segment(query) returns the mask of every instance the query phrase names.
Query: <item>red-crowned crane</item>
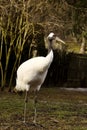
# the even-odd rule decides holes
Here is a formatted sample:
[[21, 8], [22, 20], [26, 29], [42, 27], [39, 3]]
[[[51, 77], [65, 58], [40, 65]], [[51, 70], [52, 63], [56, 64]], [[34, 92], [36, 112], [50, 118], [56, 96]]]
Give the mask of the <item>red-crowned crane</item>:
[[[17, 75], [16, 84], [15, 91], [24, 91], [26, 92], [25, 99], [24, 114], [24, 123], [26, 120], [26, 106], [28, 98], [28, 92], [31, 90], [36, 92], [34, 93], [36, 93], [40, 90], [41, 86], [43, 83], [45, 79], [49, 68], [53, 60], [53, 53], [52, 46], [55, 40], [62, 42], [64, 45], [65, 43], [65, 42], [58, 38], [55, 34], [51, 32], [48, 36], [47, 38], [48, 40], [48, 53], [46, 57], [42, 57], [42, 56], [32, 58], [26, 61], [20, 65], [17, 71]], [[36, 102], [37, 95], [35, 94], [35, 98], [34, 100], [35, 106], [35, 110], [34, 123], [36, 123], [36, 104], [37, 100]]]

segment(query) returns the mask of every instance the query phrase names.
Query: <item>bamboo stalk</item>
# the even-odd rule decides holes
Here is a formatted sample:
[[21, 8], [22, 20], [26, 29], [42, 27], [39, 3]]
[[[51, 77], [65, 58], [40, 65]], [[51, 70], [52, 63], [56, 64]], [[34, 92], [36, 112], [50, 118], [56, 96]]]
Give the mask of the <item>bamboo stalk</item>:
[[[2, 58], [2, 54], [3, 42], [3, 37], [1, 37], [1, 41], [0, 52], [0, 64], [1, 76], [1, 88], [3, 84], [3, 71], [1, 59]], [[2, 35], [1, 34], [1, 36], [2, 36]]]
[[[19, 66], [21, 59], [22, 54], [24, 47], [25, 44], [31, 34], [34, 35], [35, 33], [34, 24], [30, 22], [29, 21], [30, 14], [29, 16], [28, 11], [28, 6], [27, 6], [31, 1], [32, 0], [27, 1], [23, 0], [23, 2], [22, 0], [19, 6], [14, 0], [13, 0], [11, 1], [10, 1], [9, 5], [6, 6], [6, 8], [4, 8], [6, 12], [5, 11], [2, 15], [3, 18], [0, 24], [2, 26], [1, 30], [2, 34], [1, 33], [2, 39], [2, 43], [6, 44], [5, 45], [4, 50], [5, 48], [5, 55], [4, 53], [5, 59], [5, 68], [3, 68], [3, 65], [1, 61], [1, 57], [3, 57], [2, 50], [0, 53], [0, 62], [1, 78], [1, 89], [5, 89], [4, 88], [7, 81], [7, 74], [9, 66], [10, 61], [10, 57], [12, 53], [12, 51], [14, 51], [15, 59], [14, 63], [13, 64], [12, 70], [10, 70], [10, 77], [9, 86], [9, 90], [11, 90], [12, 83], [14, 76], [15, 71], [17, 68], [17, 66]], [[14, 7], [17, 14], [17, 18], [15, 15], [15, 11], [13, 14], [13, 9]], [[30, 43], [29, 47], [33, 44], [31, 43]], [[29, 53], [31, 49], [32, 48], [29, 48]], [[6, 22], [4, 22], [4, 19], [6, 19]], [[8, 38], [10, 39], [8, 44]], [[0, 49], [2, 49], [2, 46], [0, 46]], [[15, 7], [14, 5], [15, 3]], [[9, 10], [8, 8], [9, 6]], [[19, 13], [20, 11], [20, 15]], [[6, 18], [5, 16], [6, 14]]]
[[[16, 31], [17, 27], [18, 27], [20, 31], [19, 30], [18, 37], [16, 35], [17, 39], [16, 41], [16, 45], [14, 49], [15, 50], [17, 50], [16, 54], [15, 52], [16, 59], [14, 63], [13, 68], [11, 74], [9, 85], [9, 91], [11, 91], [11, 87], [14, 74], [15, 71], [17, 66], [19, 66], [21, 58], [21, 56], [26, 40], [27, 42], [28, 37], [30, 34], [29, 35], [29, 30], [32, 30], [29, 28], [31, 28], [29, 24], [28, 20], [27, 18], [24, 26], [23, 23], [24, 25], [23, 20], [23, 15], [22, 13], [20, 18], [19, 16], [18, 19], [16, 21], [17, 25], [16, 23], [15, 35], [16, 33]], [[19, 24], [18, 22], [19, 20]], [[23, 12], [24, 14], [24, 11]]]

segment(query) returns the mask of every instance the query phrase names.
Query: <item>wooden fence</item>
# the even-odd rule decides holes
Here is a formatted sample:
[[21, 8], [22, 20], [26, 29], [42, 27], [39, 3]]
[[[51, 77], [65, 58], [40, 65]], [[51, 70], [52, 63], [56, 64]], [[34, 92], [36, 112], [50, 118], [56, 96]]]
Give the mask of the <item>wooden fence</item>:
[[68, 71], [67, 76], [68, 74], [67, 79], [67, 83], [70, 88], [70, 84], [71, 86], [72, 87], [87, 87], [87, 55], [85, 54], [86, 55], [78, 54], [70, 54], [70, 56], [69, 60], [70, 58]]
[[69, 87], [87, 87], [87, 57], [86, 53], [85, 55], [72, 53], [65, 54], [67, 53], [61, 54], [56, 52], [54, 53], [55, 57], [54, 55], [54, 60], [49, 70], [49, 72], [46, 79], [45, 84], [50, 86], [51, 85], [62, 87], [62, 86]]

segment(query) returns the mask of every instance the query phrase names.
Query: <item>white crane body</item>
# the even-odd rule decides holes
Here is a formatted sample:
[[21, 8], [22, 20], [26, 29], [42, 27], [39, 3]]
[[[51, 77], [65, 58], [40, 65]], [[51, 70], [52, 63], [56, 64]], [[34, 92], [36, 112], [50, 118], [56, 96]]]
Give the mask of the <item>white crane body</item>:
[[26, 61], [20, 65], [17, 71], [16, 87], [17, 92], [18, 91], [29, 91], [33, 90], [34, 91], [38, 90], [38, 92], [45, 79], [48, 71], [48, 67], [49, 68], [51, 63], [53, 59], [53, 51], [51, 50], [49, 54], [45, 57], [37, 57], [30, 59]]

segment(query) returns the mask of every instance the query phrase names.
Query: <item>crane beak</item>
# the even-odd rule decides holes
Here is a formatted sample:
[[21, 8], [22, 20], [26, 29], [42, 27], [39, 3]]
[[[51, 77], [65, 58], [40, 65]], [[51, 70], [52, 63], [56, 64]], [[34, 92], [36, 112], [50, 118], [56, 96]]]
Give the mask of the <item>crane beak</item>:
[[65, 42], [58, 37], [56, 37], [56, 41], [59, 42], [64, 43], [62, 44], [67, 44]]

